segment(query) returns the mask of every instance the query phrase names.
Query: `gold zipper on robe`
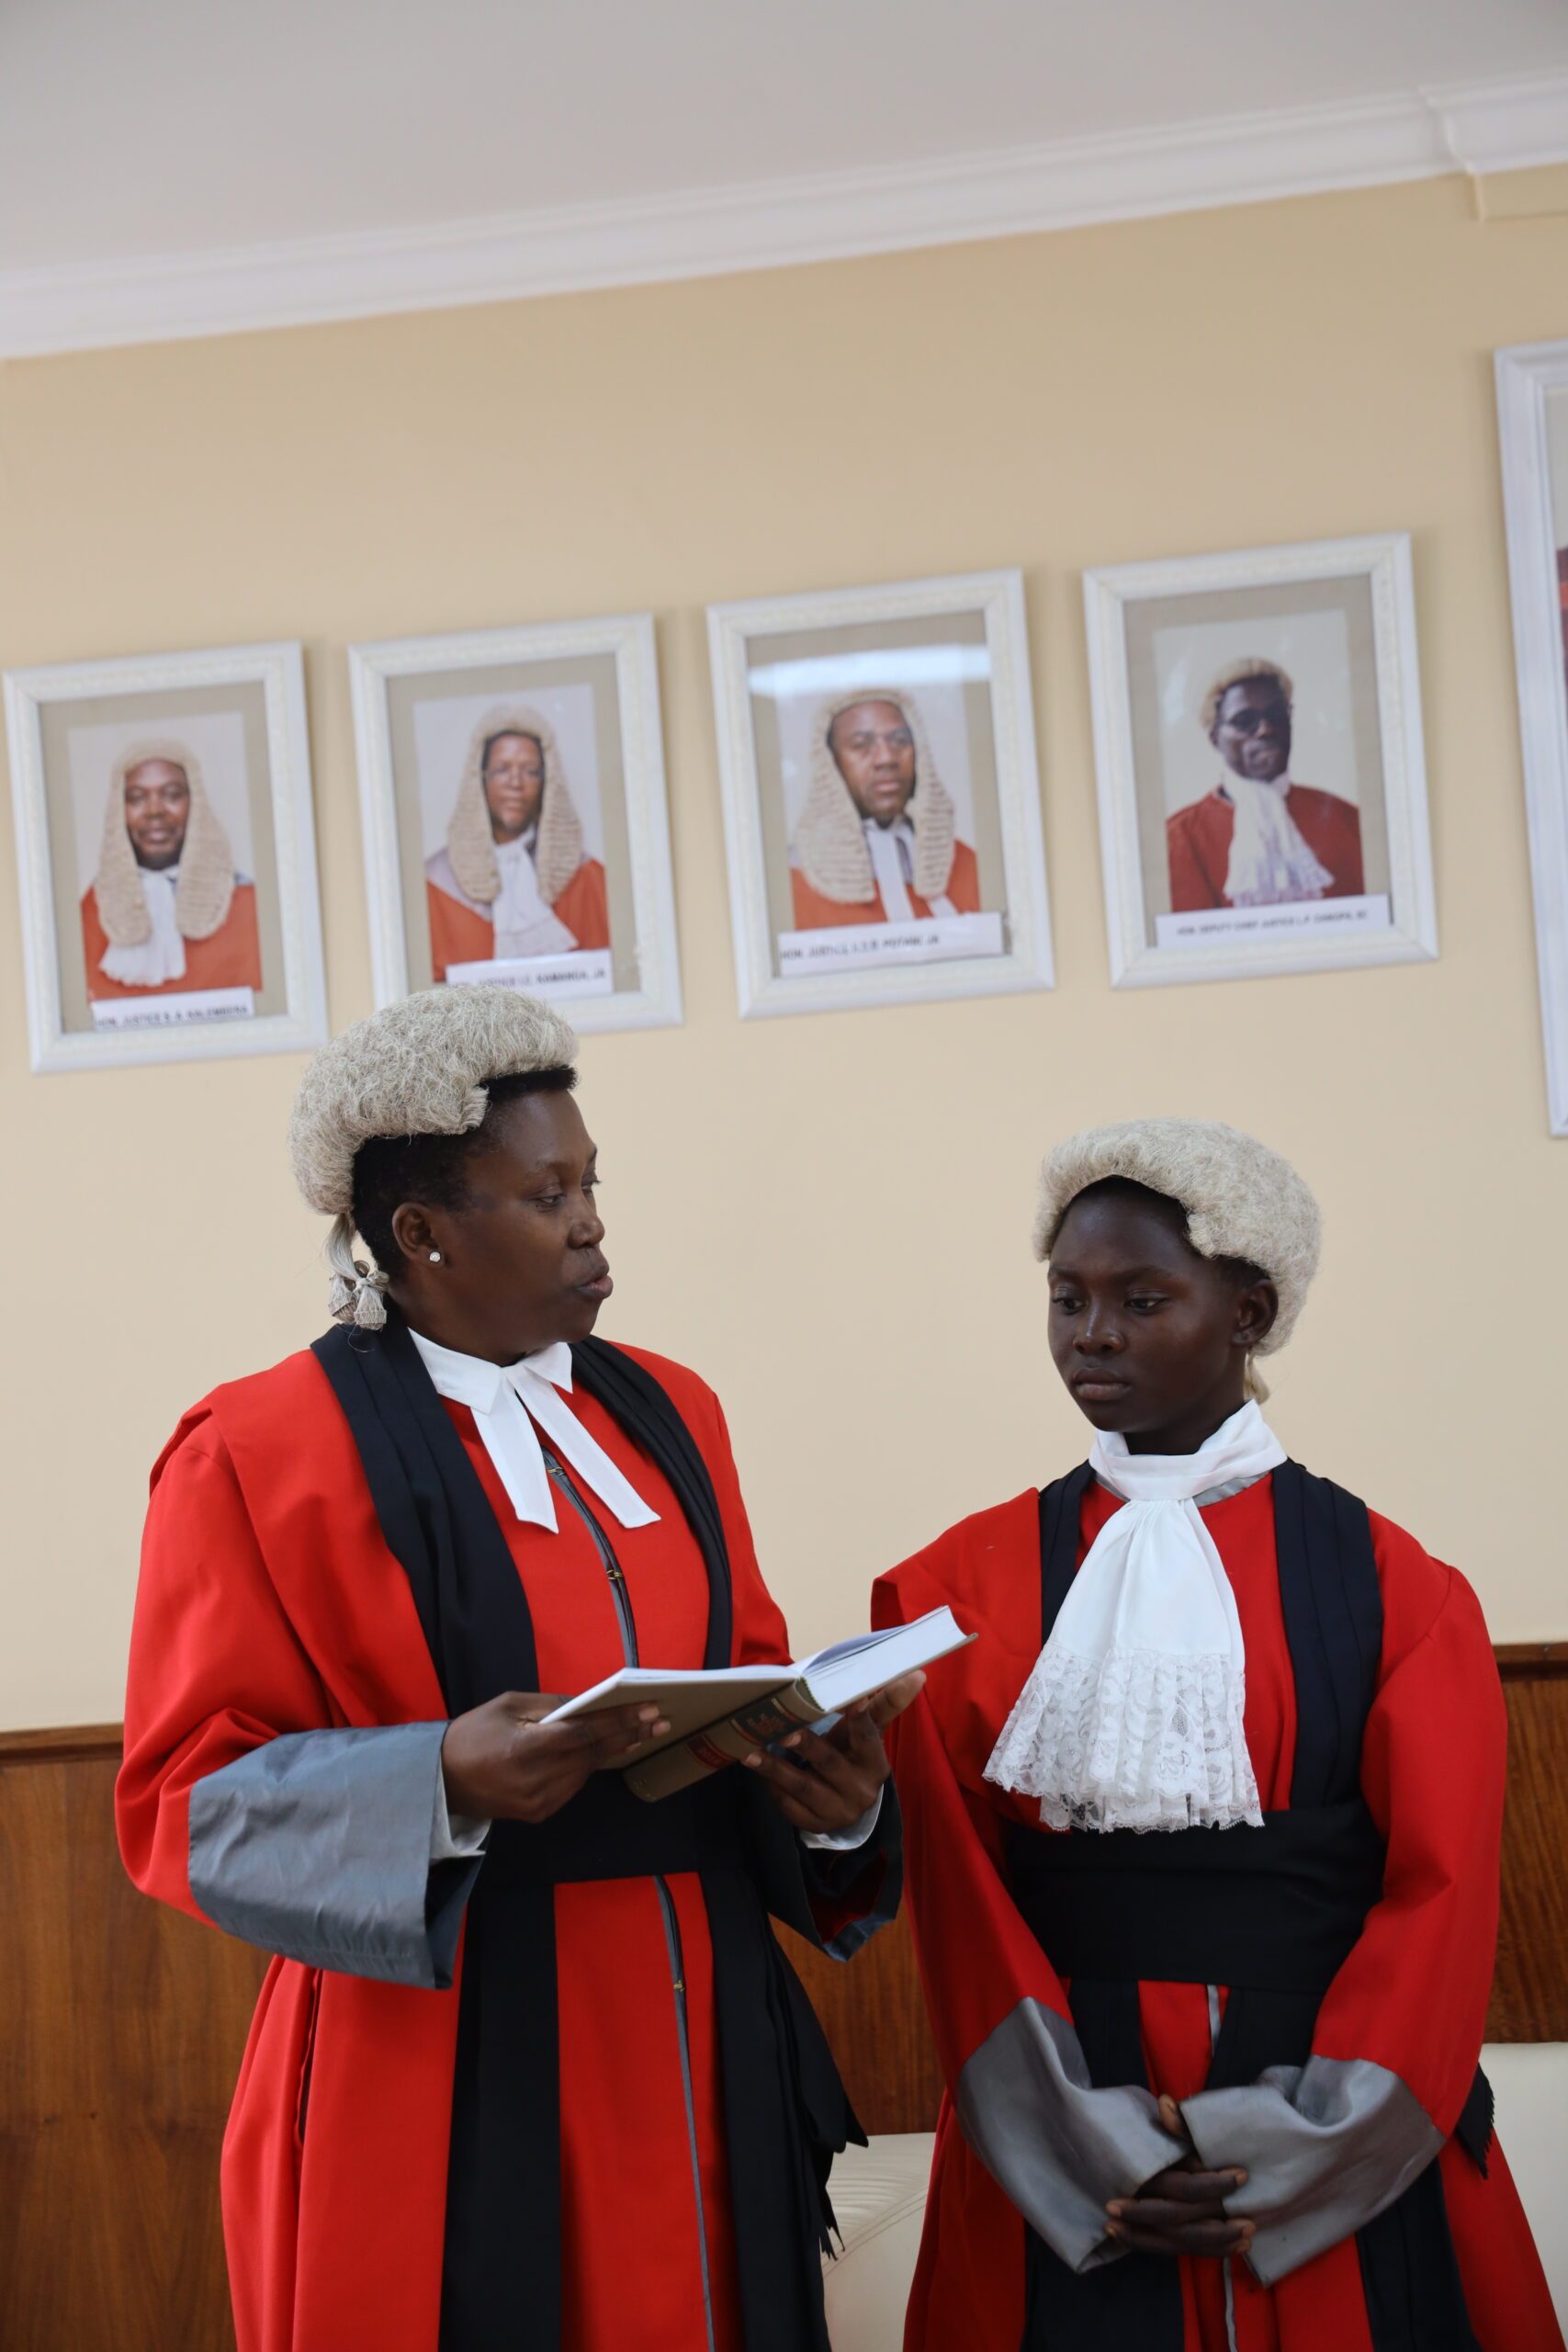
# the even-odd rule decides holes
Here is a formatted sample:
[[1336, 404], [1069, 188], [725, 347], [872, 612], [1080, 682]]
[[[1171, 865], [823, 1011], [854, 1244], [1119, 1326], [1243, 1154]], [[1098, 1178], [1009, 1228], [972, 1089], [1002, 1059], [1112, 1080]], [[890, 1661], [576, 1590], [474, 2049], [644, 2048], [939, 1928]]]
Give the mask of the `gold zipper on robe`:
[[[654, 1874], [652, 1880], [660, 1908], [671, 1979], [696, 2221], [707, 2352], [716, 2352], [706, 2228], [695, 2120], [685, 1974], [679, 1920], [672, 1896], [664, 1877]], [[553, 1483], [565, 1494], [590, 1532], [608, 1579], [620, 1629], [625, 1664], [635, 1667], [640, 1662], [635, 1622], [624, 1575], [605, 1532], [562, 1465], [547, 1448], [542, 1448], [547, 1470]]]

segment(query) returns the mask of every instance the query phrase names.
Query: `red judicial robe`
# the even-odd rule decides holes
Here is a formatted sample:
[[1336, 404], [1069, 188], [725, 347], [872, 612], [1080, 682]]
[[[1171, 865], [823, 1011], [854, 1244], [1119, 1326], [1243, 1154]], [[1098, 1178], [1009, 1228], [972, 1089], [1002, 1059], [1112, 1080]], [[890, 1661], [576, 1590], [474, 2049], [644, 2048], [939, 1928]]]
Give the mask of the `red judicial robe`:
[[[491, 918], [430, 879], [426, 883], [434, 979], [444, 981], [448, 965], [494, 959], [494, 926]], [[604, 868], [600, 861], [584, 858], [550, 909], [572, 934], [578, 950], [604, 950], [611, 945]]]
[[263, 985], [254, 888], [252, 883], [237, 880], [225, 922], [209, 939], [186, 941], [186, 973], [154, 987], [130, 986], [116, 981], [100, 968], [108, 944], [98, 911], [96, 888], [90, 887], [80, 901], [88, 1000], [107, 1001], [243, 987], [260, 991]]
[[[987, 1782], [983, 1769], [1041, 1646], [1040, 1533], [1033, 1491], [964, 1521], [877, 1583], [874, 1621], [886, 1625], [946, 1602], [976, 1642], [930, 1668], [924, 1696], [891, 1730], [917, 1948], [946, 2083], [922, 2245], [907, 2324], [906, 2352], [1017, 2352], [1025, 2318], [1024, 2220], [966, 2141], [953, 2098], [969, 2060], [1023, 2002], [1068, 2019], [1066, 1990], [1015, 1906], [1001, 1875], [1004, 1821], [1040, 1827], [1037, 1804]], [[1461, 1576], [1427, 1556], [1407, 1533], [1371, 1514], [1384, 1641], [1361, 1754], [1361, 1791], [1388, 1848], [1383, 1893], [1320, 2007], [1313, 2051], [1334, 2060], [1369, 2060], [1398, 2077], [1443, 2135], [1452, 2132], [1477, 2067], [1495, 1955], [1506, 1725], [1495, 1669], [1479, 1607]], [[1227, 2352], [1227, 2285], [1237, 2352], [1369, 2352], [1372, 2344], [1356, 2245], [1348, 2237], [1262, 2287], [1245, 2262], [1180, 2262], [1186, 2352]], [[1500, 2148], [1493, 2142], [1485, 2177], [1451, 2140], [1438, 2158], [1471, 2322], [1483, 2352], [1561, 2352], [1562, 2342], [1538, 2256]], [[1270, 1477], [1201, 1512], [1235, 1590], [1247, 1651], [1246, 1731], [1264, 1812], [1288, 1807], [1296, 1736], [1295, 1691], [1279, 1588]], [[1203, 2090], [1213, 2042], [1207, 1986], [1147, 1981], [1138, 1990], [1149, 2086], [1186, 2101]], [[1077, 1560], [1120, 1503], [1091, 1483], [1082, 1503]], [[1150, 2175], [1146, 2167], [1112, 2191], [1127, 2195]]]
[[[1202, 799], [1179, 810], [1167, 821], [1167, 836], [1172, 913], [1183, 913], [1228, 906], [1224, 889], [1235, 823], [1234, 806], [1221, 786]], [[1356, 806], [1341, 797], [1292, 783], [1286, 796], [1286, 810], [1312, 851], [1333, 877], [1325, 898], [1361, 896], [1364, 886], [1359, 816]]]
[[[795, 925], [797, 930], [879, 923], [888, 921], [879, 891], [872, 901], [852, 903], [834, 900], [817, 891], [800, 870], [792, 868], [791, 880]], [[960, 841], [954, 842], [953, 864], [945, 894], [956, 914], [981, 912], [978, 870], [975, 853], [969, 845]], [[911, 888], [908, 893], [911, 914], [917, 919], [930, 919], [934, 911], [930, 903]]]
[[[204, 1780], [288, 1735], [348, 1726], [434, 1725], [446, 1711], [406, 1574], [384, 1542], [350, 1430], [313, 1353], [217, 1390], [186, 1415], [154, 1470], [132, 1645], [117, 1820], [126, 1865], [137, 1885], [196, 1916], [190, 1822]], [[275, 1958], [261, 1991], [225, 2140], [220, 2183], [239, 2352], [436, 2352], [449, 2124], [458, 2011], [457, 1994]], [[564, 2348], [621, 2352], [631, 2343], [697, 2352], [706, 2345], [701, 2236], [705, 2236], [716, 2352], [740, 2351], [708, 1923], [696, 1873], [670, 1877], [682, 1949], [692, 2079], [688, 2122], [670, 1946], [654, 1879], [620, 1879], [557, 1887]], [[624, 1663], [615, 1597], [589, 1529], [562, 1503], [557, 1534], [515, 1520], [468, 1408], [443, 1400], [511, 1547], [533, 1617], [543, 1687], [568, 1693], [587, 1687]], [[572, 1408], [660, 1519], [614, 1537], [645, 1661], [701, 1665], [709, 1593], [701, 1556], [671, 1487], [603, 1407], [579, 1388]], [[663, 1383], [702, 1453], [716, 1488], [730, 1558], [736, 1663], [789, 1657], [784, 1622], [761, 1578], [718, 1400], [691, 1372], [629, 1349]], [[327, 1815], [315, 1833], [344, 1878], [359, 1869], [352, 1825]], [[825, 1939], [871, 1907], [854, 1899], [876, 1864], [839, 1905], [816, 1905]], [[243, 1824], [217, 1840], [243, 1847]]]

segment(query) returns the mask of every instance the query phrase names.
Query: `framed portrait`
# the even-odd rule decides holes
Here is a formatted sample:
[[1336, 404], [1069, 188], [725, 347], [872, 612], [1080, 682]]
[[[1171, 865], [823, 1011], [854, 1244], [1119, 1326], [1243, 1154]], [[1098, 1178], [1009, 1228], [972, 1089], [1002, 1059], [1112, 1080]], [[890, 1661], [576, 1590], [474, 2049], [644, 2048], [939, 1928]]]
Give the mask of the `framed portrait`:
[[580, 1031], [676, 1024], [682, 1013], [653, 626], [647, 615], [385, 642], [350, 650], [377, 1003], [383, 1005], [432, 984], [490, 980], [562, 1003]]
[[1043, 989], [1054, 979], [1021, 579], [1015, 571], [716, 605], [708, 615], [739, 997], [742, 1017]]
[[1112, 980], [1116, 986], [1228, 978], [1427, 959], [1438, 954], [1409, 539], [1389, 535], [1116, 567], [1084, 575], [1103, 870]]
[[1551, 1132], [1568, 1136], [1568, 341], [1502, 349], [1495, 359], [1505, 502]]
[[291, 642], [15, 671], [5, 677], [32, 1068], [41, 1071], [311, 1048], [328, 1035], [301, 655]]

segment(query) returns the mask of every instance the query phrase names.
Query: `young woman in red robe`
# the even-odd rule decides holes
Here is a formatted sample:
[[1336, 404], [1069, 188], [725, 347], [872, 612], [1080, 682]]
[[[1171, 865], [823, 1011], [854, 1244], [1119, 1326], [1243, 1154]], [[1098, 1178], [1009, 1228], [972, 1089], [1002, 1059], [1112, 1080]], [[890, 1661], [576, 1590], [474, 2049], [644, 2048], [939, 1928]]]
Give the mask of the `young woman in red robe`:
[[1561, 2352], [1562, 2340], [1477, 2069], [1495, 1945], [1506, 1721], [1495, 1665], [1474, 1594], [1405, 1532], [1287, 1458], [1259, 1413], [1251, 1358], [1288, 1338], [1316, 1262], [1318, 1216], [1305, 1186], [1274, 1153], [1225, 1127], [1158, 1120], [1076, 1136], [1047, 1161], [1035, 1247], [1050, 1262], [1050, 1338], [1056, 1366], [1096, 1434], [1089, 1465], [964, 1521], [879, 1583], [875, 1619], [888, 1624], [944, 1602], [979, 1639], [931, 1670], [926, 1694], [889, 1736], [903, 1804], [915, 1937], [948, 2086], [906, 2341], [909, 2352]]
[[[898, 1826], [877, 1724], [910, 1689], [781, 1754], [645, 1805], [607, 1769], [660, 1727], [649, 1707], [551, 1727], [541, 1716], [628, 1661], [679, 1668], [788, 1657], [784, 1623], [760, 1577], [719, 1404], [690, 1371], [589, 1337], [609, 1290], [594, 1149], [572, 1095], [572, 1034], [549, 1009], [499, 988], [430, 990], [359, 1024], [315, 1058], [294, 1112], [295, 1170], [311, 1204], [333, 1213], [336, 1329], [312, 1349], [216, 1391], [186, 1414], [155, 1469], [132, 1647], [118, 1822], [127, 1868], [143, 1889], [273, 1951], [224, 2143], [223, 2204], [239, 2352], [827, 2352], [819, 2270], [830, 2154], [858, 2132], [816, 2021], [769, 1928], [769, 1909], [845, 1958], [897, 1902]], [[356, 1230], [385, 1272], [351, 1257]]]

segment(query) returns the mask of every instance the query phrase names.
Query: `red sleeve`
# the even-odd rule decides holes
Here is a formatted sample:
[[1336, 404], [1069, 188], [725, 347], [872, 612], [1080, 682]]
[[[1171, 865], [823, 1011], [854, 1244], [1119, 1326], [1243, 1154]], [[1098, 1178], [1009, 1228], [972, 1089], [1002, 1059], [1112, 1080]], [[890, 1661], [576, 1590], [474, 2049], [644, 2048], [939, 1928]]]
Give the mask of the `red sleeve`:
[[[926, 1690], [886, 1735], [905, 1819], [906, 1865], [912, 1928], [938, 2050], [950, 2090], [968, 2059], [1023, 1999], [1037, 1999], [1065, 2019], [1071, 2016], [1065, 1989], [1001, 1879], [999, 1823], [992, 1805], [963, 1785], [950, 1753], [943, 1724], [964, 1710], [966, 1655], [961, 1652], [929, 1668]], [[873, 1591], [873, 1622], [879, 1627], [910, 1621], [936, 1606], [953, 1605], [966, 1631], [973, 1622], [951, 1579], [940, 1574], [941, 1543], [879, 1579]]]
[[945, 894], [957, 914], [977, 913], [982, 910], [978, 866], [976, 854], [970, 844], [955, 840], [953, 863]]
[[1361, 1772], [1363, 1792], [1388, 1846], [1382, 1895], [1321, 2006], [1314, 2048], [1324, 2057], [1372, 2060], [1398, 2075], [1445, 2136], [1452, 2132], [1479, 2062], [1495, 1952], [1507, 1725], [1501, 1685], [1480, 1606], [1464, 1577], [1428, 1557], [1408, 1534], [1374, 1515], [1371, 1521], [1385, 1607], [1385, 1669], [1365, 1728]]
[[552, 910], [573, 934], [579, 950], [602, 950], [611, 945], [604, 867], [597, 860], [584, 859], [555, 901]]
[[1210, 804], [1205, 800], [1180, 810], [1168, 821], [1166, 831], [1172, 913], [1192, 912], [1217, 908], [1224, 904], [1223, 889], [1214, 883], [1202, 859], [1201, 837], [1204, 830], [1203, 814]]
[[131, 1640], [125, 1715], [125, 1753], [116, 1789], [117, 1827], [127, 1872], [141, 1890], [202, 1917], [188, 1880], [188, 1800], [194, 1783], [281, 1734], [323, 1728], [334, 1721], [326, 1694], [287, 1619], [265, 1569], [229, 1454], [205, 1407], [188, 1414], [153, 1473]]
[[434, 979], [443, 981], [449, 965], [491, 960], [494, 957], [494, 929], [491, 921], [475, 914], [436, 884], [427, 881], [426, 895]]

